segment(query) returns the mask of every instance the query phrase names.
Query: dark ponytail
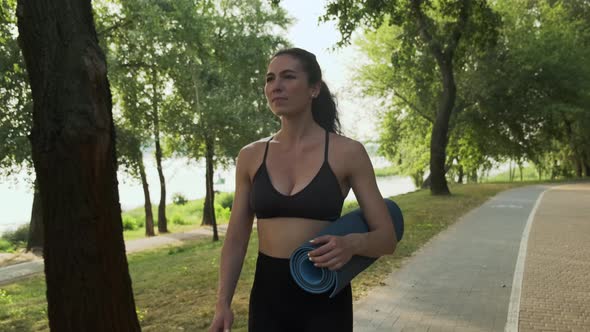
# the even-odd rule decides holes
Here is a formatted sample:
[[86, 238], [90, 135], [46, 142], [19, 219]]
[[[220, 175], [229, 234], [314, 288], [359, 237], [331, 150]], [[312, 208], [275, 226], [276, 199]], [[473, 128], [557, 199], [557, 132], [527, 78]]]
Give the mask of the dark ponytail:
[[314, 54], [305, 50], [298, 48], [290, 48], [281, 50], [274, 55], [273, 58], [282, 55], [289, 55], [300, 61], [304, 70], [308, 75], [308, 80], [310, 85], [321, 82], [320, 92], [317, 97], [312, 100], [312, 114], [315, 121], [327, 131], [335, 133], [340, 133], [340, 124], [335, 100], [328, 87], [322, 79], [321, 69]]

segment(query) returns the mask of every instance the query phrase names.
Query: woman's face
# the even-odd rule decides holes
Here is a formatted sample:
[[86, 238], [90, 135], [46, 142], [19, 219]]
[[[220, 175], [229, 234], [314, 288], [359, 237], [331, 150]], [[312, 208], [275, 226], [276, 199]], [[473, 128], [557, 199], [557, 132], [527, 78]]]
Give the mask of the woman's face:
[[319, 83], [312, 86], [308, 83], [308, 74], [304, 71], [300, 61], [289, 55], [281, 55], [272, 59], [268, 67], [266, 76], [265, 93], [268, 103], [273, 113], [279, 116], [299, 113], [307, 110], [311, 110], [311, 104], [312, 100], [319, 92]]

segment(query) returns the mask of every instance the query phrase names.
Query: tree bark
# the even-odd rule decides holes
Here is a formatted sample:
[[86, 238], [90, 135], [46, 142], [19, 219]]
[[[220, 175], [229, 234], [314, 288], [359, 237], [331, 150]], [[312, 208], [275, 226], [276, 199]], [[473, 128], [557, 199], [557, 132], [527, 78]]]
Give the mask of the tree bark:
[[37, 180], [35, 180], [34, 187], [34, 198], [32, 208], [30, 224], [29, 229], [29, 233], [26, 251], [36, 253], [42, 252], [44, 243], [43, 238], [43, 225], [42, 212], [41, 197]]
[[580, 178], [583, 176], [583, 163], [582, 158], [576, 155], [574, 158], [575, 158], [576, 170], [576, 175], [579, 179]]
[[451, 56], [445, 56], [439, 62], [443, 83], [443, 89], [439, 103], [435, 122], [433, 126], [431, 139], [430, 158], [431, 184], [430, 188], [433, 195], [449, 195], [450, 191], [447, 183], [445, 171], [446, 151], [448, 140], [449, 123], [456, 96], [456, 88], [453, 71]]
[[49, 325], [51, 330], [63, 332], [74, 331], [140, 331], [126, 259], [116, 174], [115, 132], [112, 117], [112, 104], [104, 55], [98, 44], [90, 1], [55, 0], [19, 1], [17, 11], [19, 31], [19, 41], [25, 60], [33, 98], [33, 125], [31, 133], [32, 155], [40, 191], [44, 229], [44, 251]]
[[213, 143], [210, 139], [206, 139], [206, 195], [204, 204], [202, 225], [211, 225], [213, 228], [213, 241], [219, 241], [214, 205], [214, 197], [215, 195], [213, 183], [214, 171], [214, 163], [213, 159], [214, 155], [214, 150]]
[[145, 167], [143, 161], [141, 153], [140, 153], [138, 162], [140, 177], [141, 177], [142, 185], [144, 196], [145, 222], [145, 235], [150, 237], [155, 235], [152, 208], [150, 195], [149, 188], [145, 171]]
[[156, 149], [155, 153], [157, 168], [160, 184], [160, 200], [158, 208], [158, 229], [159, 233], [168, 233], [166, 214], [166, 186], [162, 166], [162, 151], [160, 143], [160, 124], [158, 111], [157, 94], [155, 72], [153, 69], [153, 80], [152, 85], [154, 86], [153, 97], [153, 121], [154, 131], [155, 149]]
[[584, 172], [584, 176], [586, 177], [590, 177], [590, 162], [586, 153], [583, 153], [583, 158]]

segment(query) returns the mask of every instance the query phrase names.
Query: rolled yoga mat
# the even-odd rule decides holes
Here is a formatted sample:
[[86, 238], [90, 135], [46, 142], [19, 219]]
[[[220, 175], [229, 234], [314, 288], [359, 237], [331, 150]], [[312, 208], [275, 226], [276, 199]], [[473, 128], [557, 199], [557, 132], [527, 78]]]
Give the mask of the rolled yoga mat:
[[[315, 267], [308, 257], [307, 253], [318, 247], [308, 242], [295, 249], [290, 258], [290, 269], [292, 277], [301, 288], [310, 293], [319, 294], [331, 291], [330, 298], [334, 297], [337, 293], [349, 283], [353, 278], [373, 263], [377, 258], [362, 256], [353, 256], [350, 261], [337, 271], [331, 271], [327, 268], [321, 268]], [[353, 233], [364, 233], [370, 231], [360, 208], [348, 213], [332, 223], [315, 236], [334, 235], [341, 236]], [[396, 203], [388, 199], [384, 199], [393, 222], [398, 242], [402, 239], [404, 228], [403, 216], [401, 210]]]

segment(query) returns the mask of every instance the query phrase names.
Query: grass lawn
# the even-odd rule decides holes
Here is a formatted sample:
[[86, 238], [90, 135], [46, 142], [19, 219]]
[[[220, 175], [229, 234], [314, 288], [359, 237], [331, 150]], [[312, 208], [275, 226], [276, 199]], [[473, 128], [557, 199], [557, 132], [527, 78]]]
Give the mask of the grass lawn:
[[[219, 257], [222, 241], [213, 244], [208, 238], [185, 245], [148, 251], [130, 255], [129, 262], [137, 310], [143, 331], [202, 331], [206, 329], [214, 312]], [[404, 237], [394, 255], [381, 258], [352, 282], [355, 300], [364, 296], [370, 288], [378, 284], [394, 269], [403, 264], [403, 260], [408, 257], [435, 235], [472, 209], [478, 206], [497, 193], [526, 183], [504, 183], [498, 184], [457, 185], [451, 187], [452, 197], [434, 197], [426, 190], [400, 195], [393, 198], [403, 210], [406, 224]], [[47, 331], [45, 291], [44, 276], [38, 276], [0, 288], [0, 331]], [[233, 303], [235, 318], [233, 331], [246, 331], [248, 296], [253, 277], [258, 240], [255, 232], [250, 242], [249, 249]], [[347, 204], [345, 210], [355, 208], [354, 204]]]

